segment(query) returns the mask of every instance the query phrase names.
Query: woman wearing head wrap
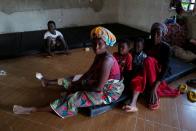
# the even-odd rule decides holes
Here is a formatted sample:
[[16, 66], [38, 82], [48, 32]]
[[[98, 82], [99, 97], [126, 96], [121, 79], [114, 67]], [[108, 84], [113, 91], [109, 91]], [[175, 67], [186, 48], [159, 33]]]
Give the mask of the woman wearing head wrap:
[[133, 88], [134, 93], [133, 98], [130, 102], [129, 104], [124, 106], [123, 109], [128, 112], [134, 112], [138, 110], [136, 106], [137, 99], [140, 93], [143, 93], [145, 89], [146, 98], [148, 105], [149, 108], [154, 110], [159, 108], [159, 101], [160, 103], [159, 97], [162, 96], [175, 96], [179, 95], [179, 91], [177, 90], [173, 90], [169, 87], [168, 86], [163, 79], [169, 68], [168, 68], [170, 53], [170, 48], [167, 44], [162, 41], [162, 37], [164, 36], [165, 30], [163, 24], [159, 23], [155, 23], [152, 25], [151, 32], [151, 39], [145, 43], [145, 53], [146, 51], [148, 57], [144, 60], [143, 70], [139, 73], [132, 79], [131, 84]]
[[48, 106], [43, 108], [29, 107], [24, 107], [15, 105], [13, 109], [15, 114], [29, 114], [33, 112], [46, 111], [52, 111], [62, 118], [75, 115], [77, 112], [79, 107], [87, 107], [96, 105], [109, 104], [117, 100], [121, 95], [124, 89], [124, 85], [120, 80], [120, 71], [119, 66], [117, 62], [113, 56], [109, 52], [107, 49], [108, 46], [112, 46], [115, 44], [116, 40], [115, 36], [108, 30], [103, 27], [95, 27], [91, 32], [91, 37], [93, 44], [93, 50], [96, 55], [93, 63], [88, 71], [81, 77], [75, 81], [67, 79], [47, 80], [42, 77], [38, 77], [42, 80], [42, 85], [45, 86], [53, 84], [57, 84], [62, 86], [63, 88], [67, 90], [66, 94], [62, 95], [61, 98], [57, 99]]

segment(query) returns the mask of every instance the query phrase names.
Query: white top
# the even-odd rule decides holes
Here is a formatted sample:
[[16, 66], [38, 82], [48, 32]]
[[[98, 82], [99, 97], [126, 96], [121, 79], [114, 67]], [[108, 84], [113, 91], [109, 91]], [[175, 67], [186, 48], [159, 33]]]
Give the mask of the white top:
[[44, 34], [44, 39], [48, 39], [46, 38], [50, 37], [55, 40], [56, 38], [60, 36], [60, 37], [64, 38], [63, 37], [62, 33], [56, 30], [55, 29], [56, 34], [55, 35], [48, 31]]

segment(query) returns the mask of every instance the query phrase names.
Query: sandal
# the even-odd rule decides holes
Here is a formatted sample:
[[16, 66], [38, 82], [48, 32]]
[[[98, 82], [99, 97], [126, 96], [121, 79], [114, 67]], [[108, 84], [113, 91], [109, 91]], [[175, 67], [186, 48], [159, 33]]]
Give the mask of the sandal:
[[192, 102], [196, 102], [196, 92], [192, 91], [188, 91], [187, 96], [188, 100]]
[[187, 93], [188, 91], [188, 86], [185, 84], [180, 84], [179, 87], [179, 89], [181, 93]]
[[160, 108], [160, 100], [159, 98], [155, 104], [149, 104], [149, 109], [154, 110], [156, 110]]

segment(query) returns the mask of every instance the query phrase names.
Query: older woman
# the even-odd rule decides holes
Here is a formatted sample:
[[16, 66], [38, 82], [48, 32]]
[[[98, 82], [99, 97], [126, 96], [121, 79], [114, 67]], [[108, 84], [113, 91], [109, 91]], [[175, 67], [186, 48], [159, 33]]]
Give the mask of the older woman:
[[108, 46], [113, 46], [116, 41], [115, 37], [110, 31], [103, 27], [95, 27], [91, 32], [91, 36], [93, 43], [93, 50], [96, 55], [93, 63], [89, 70], [78, 80], [74, 82], [67, 79], [65, 79], [61, 82], [57, 82], [60, 80], [53, 81], [55, 80], [51, 81], [42, 78], [42, 84], [47, 85], [61, 83], [66, 90], [68, 91], [67, 94], [58, 99], [51, 103], [47, 106], [42, 108], [30, 107], [24, 107], [15, 105], [13, 109], [15, 114], [29, 114], [33, 112], [49, 111], [53, 111], [62, 118], [75, 115], [79, 107], [87, 107], [91, 106], [104, 104], [108, 104], [117, 100], [121, 95], [124, 89], [122, 82], [120, 82], [120, 73], [119, 66], [117, 62], [110, 52], [107, 50]]
[[140, 72], [132, 79], [131, 84], [133, 88], [133, 93], [134, 91], [133, 98], [128, 105], [126, 105], [122, 108], [127, 112], [134, 112], [138, 111], [136, 104], [139, 94], [144, 92], [145, 89], [146, 98], [148, 105], [149, 108], [154, 110], [159, 108], [159, 101], [160, 103], [159, 97], [162, 96], [175, 96], [179, 95], [179, 91], [178, 90], [174, 90], [168, 87], [164, 80], [164, 77], [167, 73], [169, 68], [168, 68], [170, 53], [170, 48], [167, 44], [162, 41], [162, 38], [167, 32], [166, 26], [160, 23], [154, 23], [151, 28], [151, 39], [145, 43], [145, 52], [147, 53], [148, 57], [144, 60], [143, 71]]

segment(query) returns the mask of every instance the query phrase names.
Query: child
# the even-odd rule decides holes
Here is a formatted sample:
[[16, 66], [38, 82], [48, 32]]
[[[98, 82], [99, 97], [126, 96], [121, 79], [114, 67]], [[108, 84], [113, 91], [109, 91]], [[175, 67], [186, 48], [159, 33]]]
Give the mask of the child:
[[120, 67], [121, 76], [121, 80], [123, 78], [125, 78], [129, 75], [128, 74], [132, 69], [132, 57], [130, 53], [129, 52], [129, 41], [127, 40], [120, 40], [118, 43], [118, 52], [115, 52], [113, 55], [116, 59]]
[[[142, 74], [143, 68], [143, 64], [144, 60], [148, 57], [147, 56], [144, 52], [143, 50], [144, 48], [144, 39], [140, 38], [138, 38], [134, 40], [134, 48], [130, 51], [132, 55], [133, 59], [133, 60], [132, 64], [133, 62], [132, 68], [133, 68], [130, 74], [128, 75], [130, 76], [129, 80], [131, 80], [131, 79], [137, 77], [135, 76], [140, 77], [140, 74]], [[138, 97], [140, 93], [136, 91], [133, 92], [133, 97], [127, 105], [123, 106], [123, 109], [127, 112], [134, 112], [138, 111], [138, 110], [136, 106], [136, 102]], [[135, 86], [131, 84], [130, 85], [130, 81], [129, 82], [129, 86]]]
[[54, 55], [53, 50], [56, 48], [60, 48], [64, 50], [64, 53], [68, 55], [69, 54], [68, 51], [68, 46], [64, 39], [64, 38], [61, 32], [60, 32], [56, 30], [56, 25], [54, 21], [49, 21], [48, 24], [48, 30], [44, 35], [44, 41], [45, 39], [47, 43], [46, 47], [47, 53], [48, 51], [49, 56], [53, 56]]
[[144, 59], [148, 56], [144, 53], [143, 48], [144, 50], [144, 39], [139, 37], [140, 38], [135, 39], [134, 43], [134, 47], [132, 51], [130, 51], [132, 55], [133, 59], [133, 72], [138, 72], [142, 70]]

